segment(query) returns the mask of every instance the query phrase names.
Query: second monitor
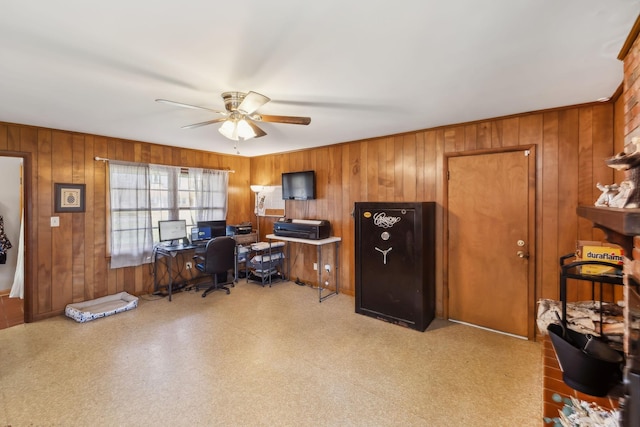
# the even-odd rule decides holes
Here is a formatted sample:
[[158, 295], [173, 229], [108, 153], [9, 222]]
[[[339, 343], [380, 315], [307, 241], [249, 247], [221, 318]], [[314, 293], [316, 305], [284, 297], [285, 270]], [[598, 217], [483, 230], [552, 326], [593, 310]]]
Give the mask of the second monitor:
[[206, 227], [210, 228], [211, 232], [210, 238], [212, 238], [226, 235], [226, 220], [214, 220], [210, 221], [197, 221], [197, 228], [206, 228]]
[[200, 227], [194, 226], [191, 230], [191, 239], [192, 243], [208, 241], [212, 238], [212, 232], [210, 227]]

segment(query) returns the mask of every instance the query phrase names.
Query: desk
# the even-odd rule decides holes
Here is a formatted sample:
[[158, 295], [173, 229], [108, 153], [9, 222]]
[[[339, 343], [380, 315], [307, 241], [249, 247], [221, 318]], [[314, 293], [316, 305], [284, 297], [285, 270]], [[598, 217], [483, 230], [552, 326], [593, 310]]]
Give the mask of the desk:
[[[167, 286], [169, 299], [171, 302], [174, 282], [173, 265], [173, 259], [178, 255], [190, 251], [205, 250], [206, 245], [202, 245], [186, 244], [188, 245], [168, 246], [158, 245], [154, 247], [153, 259], [154, 267], [153, 271], [154, 279], [154, 292], [157, 292], [159, 287], [158, 284], [157, 263], [159, 259], [166, 259], [168, 279], [169, 282]], [[257, 239], [257, 233], [249, 233], [249, 234], [230, 236], [236, 241], [236, 248], [234, 274], [234, 281], [237, 281], [238, 273], [238, 246], [255, 242]], [[192, 280], [193, 278], [193, 269], [192, 272]]]
[[153, 258], [154, 264], [154, 292], [158, 292], [157, 263], [159, 259], [165, 258], [167, 260], [166, 265], [167, 263], [168, 280], [169, 282], [167, 286], [168, 290], [169, 301], [172, 301], [173, 279], [173, 275], [172, 268], [173, 260], [178, 254], [189, 251], [193, 251], [200, 246], [188, 244], [190, 245], [174, 246], [170, 247], [159, 245], [155, 246]]
[[[318, 262], [318, 280], [319, 302], [321, 302], [333, 295], [337, 295], [339, 291], [339, 246], [342, 238], [334, 236], [324, 239], [316, 240], [279, 236], [274, 234], [270, 234], [265, 237], [270, 240], [278, 240], [288, 242], [292, 242], [317, 246]], [[322, 270], [325, 266], [322, 262], [322, 246], [332, 243], [335, 244], [334, 265], [335, 291], [323, 296], [322, 295]], [[290, 280], [291, 259], [290, 256], [290, 245], [287, 245], [287, 279]]]

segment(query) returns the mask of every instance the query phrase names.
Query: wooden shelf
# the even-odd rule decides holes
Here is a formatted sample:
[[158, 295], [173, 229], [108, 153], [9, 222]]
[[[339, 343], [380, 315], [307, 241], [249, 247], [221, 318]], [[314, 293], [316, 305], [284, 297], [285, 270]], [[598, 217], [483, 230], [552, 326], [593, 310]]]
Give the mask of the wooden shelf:
[[604, 231], [607, 241], [620, 245], [624, 250], [625, 255], [629, 257], [633, 249], [633, 237], [640, 234], [640, 209], [615, 208], [586, 206], [579, 206], [576, 213], [581, 217], [592, 221], [595, 227]]

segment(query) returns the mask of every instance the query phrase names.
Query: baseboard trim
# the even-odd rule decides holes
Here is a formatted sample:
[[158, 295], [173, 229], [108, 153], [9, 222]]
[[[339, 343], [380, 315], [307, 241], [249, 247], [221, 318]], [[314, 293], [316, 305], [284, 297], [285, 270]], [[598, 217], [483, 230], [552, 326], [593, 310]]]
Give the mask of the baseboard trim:
[[460, 324], [481, 329], [492, 332], [512, 337], [524, 340], [528, 340], [527, 336], [522, 336], [509, 333], [477, 325], [465, 322], [453, 319], [450, 318], [449, 321]]

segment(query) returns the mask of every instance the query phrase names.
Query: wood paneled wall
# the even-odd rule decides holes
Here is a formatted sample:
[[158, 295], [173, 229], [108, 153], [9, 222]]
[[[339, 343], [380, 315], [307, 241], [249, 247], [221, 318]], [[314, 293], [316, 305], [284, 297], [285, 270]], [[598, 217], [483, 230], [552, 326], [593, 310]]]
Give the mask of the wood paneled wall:
[[[26, 242], [27, 248], [25, 298], [25, 315], [27, 322], [62, 313], [67, 304], [125, 291], [136, 295], [151, 292], [153, 280], [150, 265], [111, 270], [107, 256], [106, 219], [107, 169], [105, 162], [94, 160], [96, 156], [116, 160], [152, 163], [178, 166], [236, 170], [229, 178], [229, 207], [228, 222], [233, 223], [245, 221], [253, 215], [251, 193], [249, 187], [249, 158], [223, 155], [193, 150], [30, 126], [0, 123], [0, 155], [23, 156], [26, 160]], [[53, 213], [53, 187], [54, 183], [86, 183], [86, 213]], [[50, 216], [60, 216], [60, 227], [50, 227]]]
[[[436, 201], [438, 208], [436, 222], [438, 233], [436, 247], [437, 315], [442, 317], [446, 313], [443, 304], [444, 281], [443, 258], [443, 190], [446, 183], [443, 176], [444, 153], [460, 152], [520, 145], [536, 145], [537, 166], [536, 215], [536, 298], [558, 298], [558, 260], [560, 256], [575, 251], [576, 240], [601, 240], [604, 236], [587, 221], [578, 218], [576, 211], [577, 205], [592, 205], [598, 196], [596, 182], [609, 183], [622, 181], [603, 160], [621, 150], [623, 142], [614, 137], [614, 111], [619, 109], [619, 104], [605, 103], [569, 107], [488, 120], [336, 145], [296, 152], [251, 158], [251, 184], [279, 185], [281, 172], [311, 169], [316, 170], [318, 199], [313, 201], [286, 201], [286, 217], [326, 219], [332, 223], [333, 234], [343, 238], [340, 254], [340, 271], [341, 291], [353, 295], [355, 289], [354, 266], [354, 221], [351, 215], [354, 201]], [[314, 248], [296, 247], [291, 258], [294, 263], [291, 276], [317, 285], [316, 272], [312, 270], [316, 256]], [[272, 218], [261, 218], [262, 236], [272, 231]], [[586, 289], [572, 287], [572, 298], [588, 298]], [[500, 203], [500, 194], [495, 199], [486, 203]]]
[[[94, 157], [163, 164], [236, 170], [230, 177], [228, 223], [237, 223], [251, 219], [255, 222], [250, 184], [279, 185], [281, 172], [312, 169], [316, 171], [318, 199], [313, 201], [286, 201], [286, 215], [291, 218], [322, 218], [331, 221], [334, 235], [342, 236], [339, 272], [342, 292], [354, 295], [354, 223], [351, 213], [355, 201], [436, 201], [438, 206], [436, 224], [439, 231], [436, 244], [437, 316], [444, 316], [443, 223], [444, 153], [533, 144], [537, 145], [536, 297], [558, 298], [558, 256], [574, 251], [576, 239], [602, 239], [602, 234], [575, 214], [579, 204], [592, 204], [599, 194], [594, 184], [621, 181], [602, 161], [624, 147], [615, 116], [621, 109], [620, 102], [585, 105], [487, 120], [335, 145], [289, 153], [248, 158], [24, 125], [0, 123], [0, 155], [25, 156], [27, 225], [26, 319], [32, 321], [62, 313], [66, 304], [124, 291], [136, 294], [148, 293], [153, 286], [150, 265], [112, 270], [108, 266], [106, 230], [106, 166]], [[53, 186], [56, 182], [85, 183], [87, 187], [86, 212], [55, 214], [53, 210]], [[317, 274], [312, 268], [317, 248], [295, 244], [291, 257], [293, 262], [292, 277], [317, 285]], [[273, 218], [261, 218], [262, 238], [272, 231]], [[325, 263], [332, 263], [333, 247], [326, 246], [323, 253]], [[50, 228], [50, 216], [60, 216], [60, 227]], [[586, 295], [586, 290], [574, 290], [574, 299]], [[325, 274], [322, 280], [333, 280]], [[487, 203], [499, 203], [497, 198]]]

